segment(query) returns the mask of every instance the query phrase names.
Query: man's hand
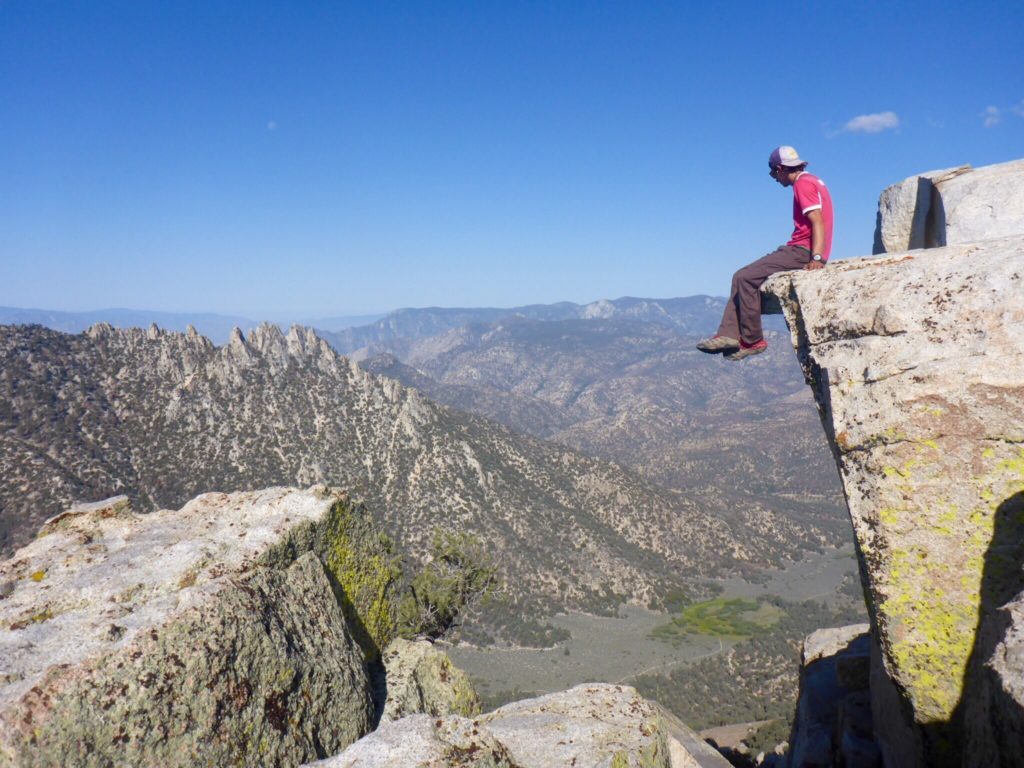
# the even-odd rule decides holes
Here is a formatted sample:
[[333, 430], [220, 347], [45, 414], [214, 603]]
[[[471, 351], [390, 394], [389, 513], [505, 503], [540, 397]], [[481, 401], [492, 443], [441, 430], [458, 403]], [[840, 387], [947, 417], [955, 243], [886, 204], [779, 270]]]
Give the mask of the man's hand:
[[[825, 227], [821, 209], [819, 209], [808, 212], [807, 217], [811, 225], [812, 233], [811, 254], [822, 254], [825, 246]], [[815, 270], [820, 269], [825, 266], [825, 262], [821, 260], [819, 255], [816, 260], [812, 259], [805, 267], [806, 270]]]

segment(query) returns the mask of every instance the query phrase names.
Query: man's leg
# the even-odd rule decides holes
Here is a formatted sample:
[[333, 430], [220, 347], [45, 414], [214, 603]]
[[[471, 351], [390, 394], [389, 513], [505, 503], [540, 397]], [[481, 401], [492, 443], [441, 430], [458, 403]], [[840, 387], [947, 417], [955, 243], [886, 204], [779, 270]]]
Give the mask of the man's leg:
[[738, 281], [739, 271], [732, 278], [730, 294], [725, 306], [721, 323], [716, 333], [716, 336], [729, 338], [738, 340], [740, 337], [739, 318], [737, 313], [738, 309], [738, 294], [739, 288]]
[[793, 246], [783, 246], [738, 271], [734, 277], [739, 333], [739, 338], [746, 347], [762, 341], [763, 335], [761, 320], [761, 300], [760, 287], [769, 276], [780, 271], [802, 269], [810, 260], [810, 254], [807, 250]]
[[719, 329], [714, 336], [700, 340], [697, 344], [697, 349], [703, 352], [712, 354], [733, 352], [739, 349], [739, 324], [737, 312], [737, 294], [739, 286], [737, 276], [734, 274], [730, 292], [730, 296], [726, 303]]

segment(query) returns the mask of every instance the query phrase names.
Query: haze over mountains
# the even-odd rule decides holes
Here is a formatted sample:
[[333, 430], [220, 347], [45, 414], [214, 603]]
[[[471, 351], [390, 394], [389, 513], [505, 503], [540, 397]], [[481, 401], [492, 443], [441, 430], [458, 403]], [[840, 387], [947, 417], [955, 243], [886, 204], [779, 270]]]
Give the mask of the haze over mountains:
[[[442, 403], [501, 422], [515, 430], [620, 463], [661, 486], [683, 491], [717, 514], [730, 517], [739, 509], [765, 508], [826, 531], [832, 542], [848, 541], [850, 535], [834, 465], [814, 407], [786, 335], [769, 333], [770, 352], [742, 365], [733, 365], [695, 351], [694, 340], [717, 326], [725, 300], [698, 296], [672, 299], [626, 298], [580, 305], [565, 303], [500, 310], [442, 309], [400, 310], [373, 324], [325, 336], [339, 351], [348, 352], [369, 371], [395, 378]], [[766, 329], [785, 328], [780, 317], [764, 317]]]
[[[530, 305], [508, 308], [426, 308], [397, 310], [372, 323], [322, 335], [342, 354], [354, 354], [357, 358], [383, 351], [392, 351], [404, 341], [418, 340], [471, 324], [488, 324], [514, 318], [540, 321], [612, 319], [631, 319], [673, 327], [685, 334], [701, 335], [718, 326], [725, 299], [706, 296], [694, 296], [685, 298], [655, 299], [624, 297], [613, 300], [600, 300], [584, 304], [565, 302], [543, 305]], [[780, 318], [766, 318], [767, 327], [782, 331], [785, 327]]]
[[199, 335], [98, 327], [76, 337], [36, 327], [5, 327], [0, 334], [1, 384], [0, 437], [3, 482], [0, 491], [6, 552], [26, 540], [44, 519], [74, 501], [127, 493], [141, 510], [172, 506], [199, 493], [282, 484], [307, 485], [320, 481], [347, 488], [367, 502], [404, 546], [417, 551], [437, 526], [475, 531], [492, 544], [514, 589], [582, 606], [612, 594], [644, 601], [687, 578], [720, 574], [759, 563], [764, 547], [791, 557], [802, 547], [817, 546], [825, 537], [817, 527], [789, 520], [766, 509], [714, 514], [689, 497], [662, 489], [615, 465], [515, 433], [491, 421], [438, 406], [395, 381], [365, 373], [309, 331], [294, 329], [286, 337], [274, 326], [261, 326], [246, 341], [239, 332], [221, 349]]
[[668, 326], [629, 319], [537, 321], [513, 318], [501, 323], [468, 325], [430, 338], [377, 345], [392, 350], [363, 360], [363, 367], [416, 387], [437, 401], [499, 421], [515, 429], [627, 465], [659, 484], [682, 490], [710, 489], [830, 500], [839, 498], [835, 470], [812, 403], [786, 337], [770, 333], [771, 351], [740, 367], [695, 351], [693, 339]]
[[[323, 482], [348, 489], [379, 516], [404, 550], [421, 554], [436, 528], [469, 529], [490, 543], [516, 600], [528, 596], [547, 613], [562, 607], [607, 611], [623, 599], [655, 603], [673, 587], [692, 588], [701, 579], [739, 573], [749, 578], [813, 549], [849, 540], [834, 468], [787, 338], [774, 335], [770, 353], [737, 366], [695, 352], [692, 341], [721, 313], [721, 299], [694, 297], [669, 300], [630, 299], [497, 310], [402, 310], [367, 326], [332, 333], [264, 325], [219, 347], [194, 331], [118, 330], [100, 324], [84, 334], [67, 335], [33, 325], [0, 329], [0, 544], [5, 555], [29, 539], [44, 519], [73, 503], [127, 492], [138, 509], [175, 508], [199, 493]], [[366, 342], [346, 361], [326, 341], [339, 347]]]

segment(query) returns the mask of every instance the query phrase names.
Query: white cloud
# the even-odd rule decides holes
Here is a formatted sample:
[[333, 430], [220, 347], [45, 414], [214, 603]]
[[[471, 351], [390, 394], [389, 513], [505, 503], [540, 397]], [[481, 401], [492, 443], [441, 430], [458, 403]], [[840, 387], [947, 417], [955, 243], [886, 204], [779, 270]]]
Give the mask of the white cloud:
[[879, 133], [885, 130], [899, 128], [900, 120], [897, 114], [891, 111], [862, 115], [857, 116], [849, 120], [844, 127], [844, 131], [858, 133]]
[[992, 127], [998, 124], [1001, 119], [1001, 110], [995, 106], [990, 106], [980, 115], [983, 119], [983, 123], [986, 128]]
[[1022, 101], [1013, 107], [1011, 107], [1011, 111], [1012, 111], [1019, 116], [1024, 117], [1024, 99]]
[[271, 120], [267, 124], [267, 129], [271, 131], [273, 131], [277, 129], [278, 125], [276, 121]]

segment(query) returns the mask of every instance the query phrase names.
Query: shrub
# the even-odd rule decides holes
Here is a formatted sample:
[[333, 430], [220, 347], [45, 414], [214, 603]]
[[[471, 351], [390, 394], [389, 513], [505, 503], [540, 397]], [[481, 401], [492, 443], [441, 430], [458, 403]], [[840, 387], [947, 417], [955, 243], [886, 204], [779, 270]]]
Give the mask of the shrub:
[[404, 637], [424, 636], [434, 638], [447, 634], [456, 626], [461, 612], [472, 603], [489, 595], [497, 583], [496, 568], [491, 557], [479, 539], [467, 533], [439, 532], [434, 535], [430, 559], [410, 581], [405, 594], [400, 602], [398, 613], [399, 634]]

